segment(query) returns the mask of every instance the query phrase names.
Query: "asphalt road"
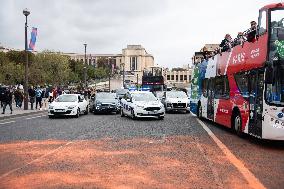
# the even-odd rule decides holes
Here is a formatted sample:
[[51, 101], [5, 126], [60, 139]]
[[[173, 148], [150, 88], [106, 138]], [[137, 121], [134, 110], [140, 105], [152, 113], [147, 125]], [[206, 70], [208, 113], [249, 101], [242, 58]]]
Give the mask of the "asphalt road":
[[204, 122], [240, 163], [244, 165], [243, 169], [238, 168], [239, 163], [221, 149], [208, 134], [200, 124], [197, 119], [189, 114], [167, 114], [164, 120], [147, 119], [139, 120], [132, 120], [126, 117], [121, 118], [120, 115], [92, 115], [82, 116], [78, 119], [74, 118], [64, 118], [50, 119], [44, 114], [35, 115], [0, 121], [0, 188], [148, 188], [256, 188], [260, 187], [248, 179], [254, 177], [259, 185], [268, 188], [284, 188], [284, 142], [261, 141], [251, 137], [238, 138], [230, 130], [204, 120]]

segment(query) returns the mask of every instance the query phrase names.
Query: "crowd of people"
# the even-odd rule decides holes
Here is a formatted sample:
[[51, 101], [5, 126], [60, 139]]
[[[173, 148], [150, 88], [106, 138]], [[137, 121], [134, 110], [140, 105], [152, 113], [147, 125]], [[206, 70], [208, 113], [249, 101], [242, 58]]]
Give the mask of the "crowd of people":
[[[28, 97], [29, 105], [31, 110], [46, 110], [48, 107], [48, 103], [50, 103], [54, 101], [59, 95], [68, 93], [75, 94], [80, 94], [85, 96], [85, 98], [89, 98], [89, 100], [94, 93], [95, 93], [95, 89], [91, 88], [84, 89], [72, 88], [55, 87], [45, 86], [46, 87], [41, 86], [37, 86], [35, 87], [31, 86], [28, 90]], [[12, 86], [1, 86], [0, 84], [0, 100], [2, 111], [3, 109], [2, 114], [5, 114], [6, 109], [9, 105], [10, 113], [11, 115], [13, 112], [13, 108], [12, 104], [16, 103], [15, 104], [16, 108], [22, 109], [24, 100], [24, 90], [22, 85]]]
[[234, 39], [233, 40], [230, 34], [226, 34], [224, 38], [221, 42], [219, 46], [219, 48], [217, 48], [212, 52], [205, 51], [204, 54], [204, 58], [207, 59], [223, 52], [227, 52], [231, 51], [232, 48], [238, 45], [243, 45], [245, 41], [250, 42], [252, 43], [256, 41], [257, 37], [257, 33], [256, 32], [257, 28], [257, 24], [255, 21], [251, 21], [250, 23], [251, 27], [247, 30], [244, 32], [238, 32], [238, 34], [236, 38]]

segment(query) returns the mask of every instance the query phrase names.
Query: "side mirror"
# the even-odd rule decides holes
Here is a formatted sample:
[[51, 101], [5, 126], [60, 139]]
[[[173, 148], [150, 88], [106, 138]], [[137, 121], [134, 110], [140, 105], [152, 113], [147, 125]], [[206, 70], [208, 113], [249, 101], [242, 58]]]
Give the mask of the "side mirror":
[[127, 102], [131, 102], [131, 99], [126, 99]]

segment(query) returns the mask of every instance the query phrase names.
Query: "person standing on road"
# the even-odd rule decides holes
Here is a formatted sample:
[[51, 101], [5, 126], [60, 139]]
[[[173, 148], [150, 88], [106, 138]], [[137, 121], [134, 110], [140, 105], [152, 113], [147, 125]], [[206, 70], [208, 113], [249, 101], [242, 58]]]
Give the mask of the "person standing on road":
[[14, 93], [15, 100], [16, 104], [16, 107], [21, 108], [22, 106], [23, 98], [23, 94], [19, 88], [18, 87]]
[[10, 89], [8, 87], [4, 93], [2, 101], [3, 99], [3, 110], [2, 114], [5, 114], [5, 110], [7, 105], [9, 105], [11, 112], [10, 112], [12, 115], [12, 93]]
[[40, 108], [38, 109], [41, 110], [42, 106], [42, 91], [40, 87], [38, 86], [36, 89], [35, 93], [36, 95], [36, 111], [38, 108], [38, 103]]
[[28, 90], [30, 102], [31, 104], [31, 110], [33, 110], [33, 105], [35, 101], [35, 95], [36, 97], [35, 91], [32, 85], [31, 88]]

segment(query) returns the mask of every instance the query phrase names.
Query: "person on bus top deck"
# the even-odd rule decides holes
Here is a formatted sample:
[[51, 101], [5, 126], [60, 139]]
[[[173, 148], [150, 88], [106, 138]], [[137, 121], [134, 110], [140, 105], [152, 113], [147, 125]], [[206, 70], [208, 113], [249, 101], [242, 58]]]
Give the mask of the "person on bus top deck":
[[243, 32], [238, 32], [237, 38], [234, 40], [234, 46], [241, 45], [244, 43], [245, 39], [244, 34], [243, 36]]
[[251, 24], [251, 28], [249, 30], [247, 34], [247, 40], [248, 42], [252, 42], [252, 43], [256, 41], [256, 35], [257, 23], [255, 21], [251, 21], [250, 24]]
[[230, 34], [226, 34], [224, 39], [222, 41], [220, 45], [219, 45], [221, 49], [221, 53], [222, 52], [230, 51], [230, 50], [232, 47], [232, 39]]

